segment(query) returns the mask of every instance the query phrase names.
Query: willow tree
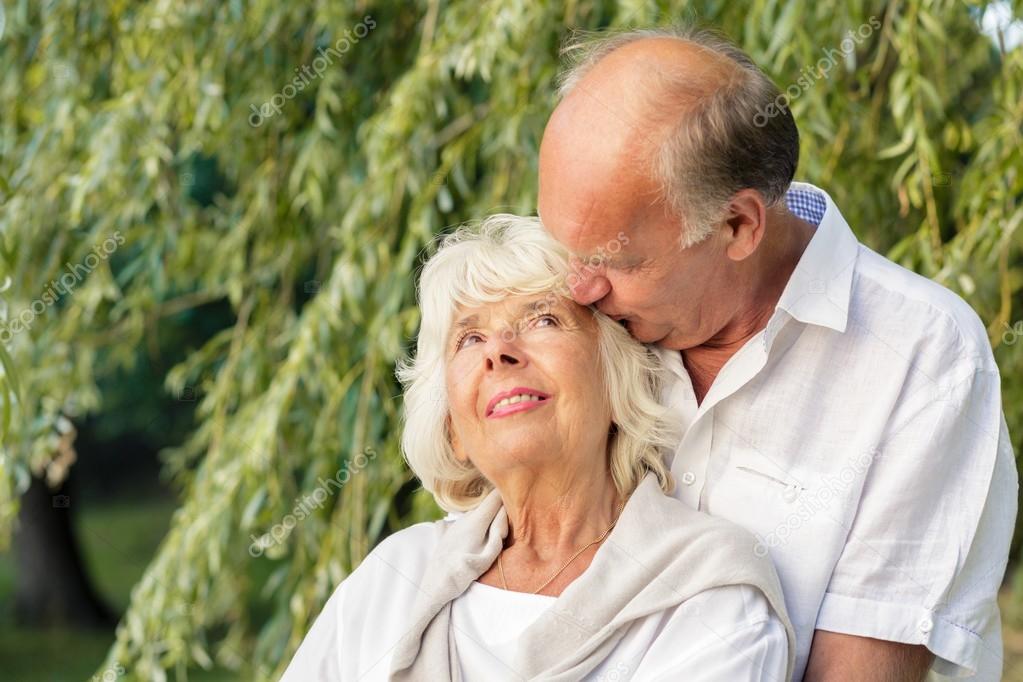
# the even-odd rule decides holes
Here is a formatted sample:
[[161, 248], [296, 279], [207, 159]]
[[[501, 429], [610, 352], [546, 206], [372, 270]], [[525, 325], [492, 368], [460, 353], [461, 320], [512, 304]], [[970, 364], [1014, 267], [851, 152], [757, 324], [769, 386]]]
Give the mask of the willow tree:
[[[412, 276], [435, 235], [448, 226], [495, 211], [534, 212], [538, 142], [554, 100], [559, 45], [573, 31], [695, 21], [720, 28], [743, 46], [786, 92], [803, 136], [799, 177], [827, 187], [863, 241], [962, 294], [987, 323], [1003, 376], [1005, 407], [1018, 451], [1023, 428], [1023, 318], [1020, 223], [1023, 186], [1023, 53], [978, 31], [982, 6], [956, 0], [731, 2], [452, 0], [166, 2], [5, 0], [6, 24], [0, 43], [0, 221], [3, 291], [0, 529], [5, 540], [30, 474], [60, 480], [74, 455], [67, 442], [72, 420], [103, 408], [96, 382], [126, 363], [173, 315], [210, 301], [229, 301], [235, 320], [165, 376], [169, 392], [196, 391], [197, 430], [164, 460], [181, 498], [169, 533], [137, 586], [104, 668], [123, 666], [129, 678], [154, 679], [214, 660], [263, 680], [278, 674], [332, 590], [385, 533], [438, 512], [412, 481], [397, 448], [400, 400], [392, 369], [418, 329]], [[246, 606], [256, 602], [269, 617], [256, 620]], [[75, 286], [53, 287], [70, 270]]]

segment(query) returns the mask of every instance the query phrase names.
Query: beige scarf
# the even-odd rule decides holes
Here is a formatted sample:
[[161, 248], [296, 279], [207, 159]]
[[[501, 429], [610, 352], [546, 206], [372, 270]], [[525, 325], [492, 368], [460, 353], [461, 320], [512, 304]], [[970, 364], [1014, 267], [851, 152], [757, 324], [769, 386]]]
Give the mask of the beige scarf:
[[[524, 678], [554, 681], [580, 680], [605, 660], [634, 621], [678, 605], [704, 590], [731, 585], [750, 585], [763, 593], [785, 627], [789, 643], [788, 670], [784, 682], [791, 678], [795, 655], [795, 635], [786, 612], [778, 578], [768, 558], [754, 555], [754, 538], [736, 525], [695, 511], [663, 493], [654, 474], [648, 473], [630, 498], [612, 532], [597, 551], [589, 567], [563, 591], [551, 607], [525, 629], [519, 640], [519, 656], [510, 666]], [[410, 629], [396, 645], [391, 665], [391, 681], [462, 680], [451, 624], [451, 603], [494, 563], [508, 531], [507, 514], [497, 490], [492, 490], [476, 508], [453, 522], [437, 521], [440, 538], [432, 554], [416, 602], [409, 615]]]

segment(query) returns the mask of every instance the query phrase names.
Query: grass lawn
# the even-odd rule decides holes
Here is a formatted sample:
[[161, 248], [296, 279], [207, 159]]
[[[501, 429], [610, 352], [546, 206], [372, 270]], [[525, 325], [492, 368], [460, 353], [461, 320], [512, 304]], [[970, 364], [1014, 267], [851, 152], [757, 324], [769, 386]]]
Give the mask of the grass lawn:
[[[154, 497], [130, 501], [119, 501], [102, 505], [83, 503], [75, 519], [87, 566], [96, 587], [117, 612], [123, 613], [129, 602], [130, 590], [141, 576], [149, 559], [154, 553], [168, 526], [175, 505], [171, 499]], [[96, 673], [114, 639], [113, 633], [88, 633], [77, 631], [17, 629], [13, 623], [11, 609], [13, 582], [13, 556], [0, 553], [0, 658], [4, 682], [83, 682]], [[225, 670], [204, 671], [189, 671], [189, 680], [200, 682], [221, 682], [242, 679]]]

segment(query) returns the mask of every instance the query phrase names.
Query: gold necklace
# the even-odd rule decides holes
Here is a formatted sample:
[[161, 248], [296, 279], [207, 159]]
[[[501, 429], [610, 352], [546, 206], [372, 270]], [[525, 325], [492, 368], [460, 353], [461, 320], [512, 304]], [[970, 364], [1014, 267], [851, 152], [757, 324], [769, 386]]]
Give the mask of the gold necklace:
[[[531, 594], [537, 594], [550, 584], [559, 575], [577, 558], [588, 548], [604, 540], [614, 527], [619, 519], [628, 498], [620, 504], [616, 515], [610, 526], [597, 538], [583, 547], [577, 552], [559, 569], [539, 587]], [[504, 590], [509, 590], [502, 561], [503, 553], [503, 548], [498, 557], [498, 564]]]

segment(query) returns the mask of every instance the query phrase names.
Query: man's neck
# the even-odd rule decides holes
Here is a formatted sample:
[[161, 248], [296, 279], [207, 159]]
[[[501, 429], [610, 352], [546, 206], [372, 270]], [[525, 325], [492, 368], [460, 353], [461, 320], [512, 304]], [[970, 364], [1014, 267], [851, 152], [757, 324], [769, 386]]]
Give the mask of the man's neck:
[[774, 219], [768, 237], [749, 265], [751, 273], [745, 301], [738, 308], [739, 312], [716, 334], [701, 345], [681, 351], [684, 364], [690, 376], [697, 401], [702, 402], [720, 371], [730, 358], [750, 340], [766, 327], [790, 278], [815, 231], [814, 226], [786, 211], [771, 214]]

